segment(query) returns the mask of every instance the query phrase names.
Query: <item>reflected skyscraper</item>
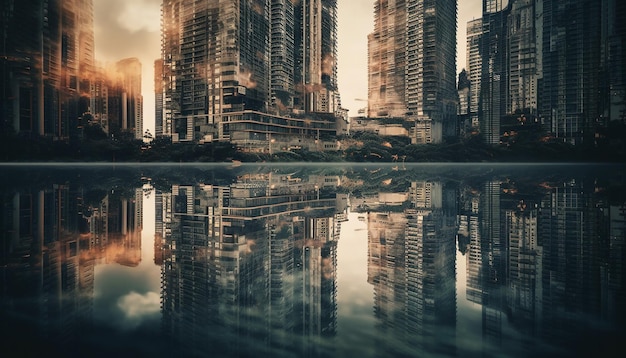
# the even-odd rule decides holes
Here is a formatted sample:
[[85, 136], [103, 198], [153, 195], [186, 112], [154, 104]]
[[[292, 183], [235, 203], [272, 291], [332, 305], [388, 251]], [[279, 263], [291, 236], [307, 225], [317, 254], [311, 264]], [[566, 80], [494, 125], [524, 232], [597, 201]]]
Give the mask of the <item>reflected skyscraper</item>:
[[[444, 190], [441, 182], [427, 181], [411, 182], [409, 208], [400, 212], [368, 213], [368, 282], [374, 285], [374, 310], [383, 331], [399, 341], [394, 354], [402, 354], [407, 347], [426, 352], [455, 352], [452, 342], [456, 339], [456, 315], [455, 260], [455, 227], [456, 212], [452, 213], [453, 222], [447, 219], [448, 211], [443, 205]], [[435, 330], [443, 335], [436, 336], [432, 335]], [[383, 336], [383, 340], [389, 337]]]
[[507, 284], [508, 288], [507, 303], [511, 316], [514, 317], [513, 323], [519, 330], [531, 335], [536, 334], [537, 327], [536, 322], [537, 318], [541, 316], [542, 268], [543, 250], [539, 245], [538, 230], [538, 210], [537, 205], [521, 199], [514, 208], [505, 209], [505, 226], [504, 233], [507, 237], [508, 253], [508, 267]]
[[626, 321], [626, 286], [626, 278], [624, 274], [620, 269], [626, 260], [626, 205], [610, 205], [610, 212], [609, 261], [609, 295], [607, 311], [607, 316], [616, 318], [620, 323]]
[[[156, 266], [140, 259], [141, 201], [147, 201], [145, 181], [162, 173], [162, 168], [117, 168], [111, 176], [89, 169], [13, 168], [5, 165], [0, 194], [0, 320], [3, 346], [29, 353], [138, 352], [157, 356], [213, 354], [219, 356], [345, 356], [357, 351], [386, 356], [531, 356], [610, 355], [618, 350], [625, 323], [624, 276], [625, 217], [622, 172], [614, 166], [577, 167], [559, 166], [559, 173], [540, 165], [540, 176], [526, 168], [498, 167], [484, 176], [484, 167], [473, 169], [463, 166], [457, 174], [421, 166], [415, 169], [342, 170], [345, 176], [329, 168], [245, 167], [214, 167], [208, 171], [176, 166], [179, 171], [154, 180], [155, 196]], [[352, 266], [358, 250], [351, 246], [338, 246], [342, 222], [354, 218], [360, 222], [347, 224], [350, 245], [368, 245], [367, 265]], [[458, 272], [454, 254], [455, 232], [462, 252], [467, 256], [467, 280]], [[352, 270], [368, 270], [359, 282], [337, 281], [337, 274]], [[361, 198], [352, 202], [353, 214], [346, 211], [346, 190]], [[457, 290], [467, 290], [467, 302], [456, 301]], [[359, 347], [344, 342], [358, 339]]]
[[[263, 337], [267, 344], [264, 349], [294, 349], [312, 354], [320, 354], [317, 339], [324, 336], [332, 336], [336, 330], [336, 247], [340, 225], [336, 219], [336, 197], [320, 197], [320, 183], [306, 181], [288, 174], [251, 174], [242, 175], [235, 183], [225, 186], [204, 185], [172, 186], [172, 212], [171, 235], [163, 234], [164, 256], [162, 270], [163, 328], [178, 344], [187, 345], [192, 349], [213, 349], [225, 354], [246, 354], [256, 348], [245, 345], [247, 336]], [[164, 210], [158, 223], [162, 231], [165, 227], [164, 219], [167, 215]], [[162, 209], [166, 209], [165, 194], [159, 201]], [[214, 335], [212, 327], [221, 331], [220, 339]]]
[[402, 314], [406, 298], [405, 291], [405, 245], [404, 238], [407, 219], [404, 213], [369, 212], [367, 216], [368, 234], [368, 282], [374, 286], [374, 314], [385, 331], [390, 330], [391, 332], [401, 326], [405, 318]]
[[[44, 339], [50, 344], [70, 344], [79, 340], [83, 329], [90, 326], [92, 315], [92, 303], [94, 288], [94, 258], [89, 249], [89, 227], [85, 204], [81, 199], [82, 193], [74, 187], [66, 185], [54, 185], [42, 190], [20, 192], [1, 196], [3, 219], [0, 223], [0, 261], [3, 274], [0, 279], [3, 289], [0, 293], [0, 303], [4, 309], [11, 307], [9, 312], [3, 311], [2, 332], [16, 339], [23, 334]], [[30, 332], [21, 321], [25, 317], [36, 324]]]
[[605, 261], [608, 250], [607, 242], [599, 239], [601, 232], [605, 230], [607, 222], [605, 204], [596, 201], [590, 191], [593, 187], [593, 183], [584, 183], [579, 180], [573, 180], [569, 182], [557, 183], [541, 202], [539, 239], [543, 248], [542, 292], [543, 316], [541, 334], [545, 339], [555, 342], [568, 339], [572, 335], [583, 334], [575, 328], [581, 314], [599, 314], [607, 303], [602, 297], [606, 295]]
[[[622, 285], [609, 284], [612, 257], [621, 262], [620, 243], [623, 235], [615, 242], [605, 238], [621, 236], [620, 212], [618, 208], [611, 208], [600, 193], [605, 190], [589, 180], [573, 179], [551, 183], [541, 183], [540, 190], [531, 195], [520, 195], [515, 183], [507, 181], [492, 181], [485, 184], [481, 192], [466, 196], [465, 210], [469, 210], [472, 197], [481, 196], [477, 204], [481, 226], [475, 240], [471, 233], [471, 211], [462, 216], [461, 234], [469, 237], [467, 277], [467, 299], [482, 306], [483, 347], [505, 347], [523, 352], [533, 352], [539, 349], [535, 344], [513, 340], [505, 332], [513, 327], [517, 333], [536, 338], [546, 345], [572, 344], [572, 337], [583, 338], [586, 328], [579, 326], [584, 315], [603, 316], [609, 312], [619, 312], [621, 306], [611, 304], [619, 300]], [[616, 316], [612, 324], [619, 324], [623, 317]], [[574, 344], [583, 348], [586, 344], [584, 340]], [[614, 228], [614, 236], [608, 234]]]

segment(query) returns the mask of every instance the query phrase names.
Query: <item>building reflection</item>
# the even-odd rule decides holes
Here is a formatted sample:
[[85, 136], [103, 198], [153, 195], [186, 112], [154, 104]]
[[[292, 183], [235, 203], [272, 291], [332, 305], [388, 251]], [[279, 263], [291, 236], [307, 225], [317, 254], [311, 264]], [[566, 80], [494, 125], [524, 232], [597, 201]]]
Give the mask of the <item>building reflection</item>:
[[[366, 206], [372, 210], [367, 213], [368, 235], [368, 282], [374, 286], [374, 311], [382, 334], [380, 345], [384, 350], [380, 354], [388, 354], [390, 348], [393, 355], [413, 355], [422, 353], [435, 354], [455, 354], [456, 334], [455, 238], [457, 189], [443, 185], [437, 181], [414, 181], [404, 197], [408, 200], [393, 211], [381, 211], [371, 204]], [[389, 338], [397, 340], [396, 344], [383, 344]]]
[[[533, 183], [532, 190], [521, 192], [512, 180], [487, 181], [480, 190], [468, 188], [462, 190], [459, 217], [459, 242], [465, 244], [464, 251], [467, 263], [466, 299], [482, 307], [482, 333], [484, 350], [500, 349], [511, 353], [524, 355], [549, 351], [561, 353], [574, 349], [581, 353], [601, 352], [615, 345], [610, 334], [602, 335], [595, 330], [600, 324], [608, 331], [624, 324], [624, 281], [622, 276], [625, 254], [624, 205], [610, 205], [603, 188], [593, 181], [571, 179], [564, 181]], [[593, 348], [591, 342], [601, 341], [605, 348]]]
[[0, 194], [1, 219], [0, 224], [1, 241], [0, 252], [0, 314], [0, 325], [7, 341], [18, 346], [23, 350], [38, 350], [30, 341], [37, 339], [45, 343], [43, 352], [52, 353], [68, 349], [68, 345], [78, 343], [86, 337], [92, 328], [95, 270], [96, 264], [113, 261], [135, 267], [140, 257], [141, 207], [141, 191], [135, 191], [135, 196], [125, 197], [91, 192], [80, 186], [65, 183], [47, 185], [42, 189], [28, 189]]
[[272, 172], [240, 175], [234, 184], [220, 186], [200, 183], [191, 185], [171, 185], [171, 192], [163, 190], [157, 194], [157, 239], [161, 237], [162, 277], [162, 306], [164, 331], [183, 349], [198, 353], [208, 351], [231, 355], [293, 351], [309, 356], [329, 353], [319, 339], [335, 336], [337, 321], [336, 282], [337, 244], [340, 232], [340, 222], [347, 205], [346, 197], [327, 190], [339, 184], [337, 176], [302, 177]]
[[[375, 356], [455, 355], [517, 356], [607, 353], [618, 344], [626, 319], [626, 285], [624, 271], [626, 259], [626, 206], [620, 186], [599, 177], [562, 175], [560, 179], [496, 176], [449, 180], [402, 172], [362, 171], [336, 175], [307, 175], [280, 169], [241, 169], [203, 181], [164, 180], [154, 194], [155, 214], [154, 261], [161, 270], [160, 344], [182, 355], [274, 355], [331, 356], [344, 354], [343, 340], [354, 333], [338, 313], [337, 287], [338, 243], [349, 210], [367, 224], [367, 269], [367, 281], [375, 324], [362, 345]], [[98, 264], [124, 265], [123, 271], [141, 269], [144, 200], [142, 188], [79, 182], [63, 179], [30, 186], [1, 187], [0, 198], [0, 324], [7, 346], [61, 353], [98, 342], [109, 342], [113, 334], [97, 320], [96, 287]], [[114, 283], [99, 280], [103, 292], [134, 281], [116, 277]], [[468, 326], [472, 328], [472, 344], [465, 344]], [[349, 313], [357, 304], [341, 301]], [[127, 338], [134, 346], [141, 332]], [[374, 174], [383, 185], [372, 184]]]

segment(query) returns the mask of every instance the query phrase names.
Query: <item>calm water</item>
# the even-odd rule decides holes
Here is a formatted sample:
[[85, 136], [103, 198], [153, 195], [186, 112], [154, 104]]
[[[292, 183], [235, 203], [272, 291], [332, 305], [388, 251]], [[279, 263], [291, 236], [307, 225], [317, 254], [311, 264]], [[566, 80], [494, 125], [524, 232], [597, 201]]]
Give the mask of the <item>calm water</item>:
[[319, 165], [235, 166], [154, 165], [148, 166], [0, 166], [0, 347], [2, 356], [119, 356], [432, 357], [618, 356], [626, 330], [626, 170], [624, 166], [568, 165], [397, 165], [381, 166]]

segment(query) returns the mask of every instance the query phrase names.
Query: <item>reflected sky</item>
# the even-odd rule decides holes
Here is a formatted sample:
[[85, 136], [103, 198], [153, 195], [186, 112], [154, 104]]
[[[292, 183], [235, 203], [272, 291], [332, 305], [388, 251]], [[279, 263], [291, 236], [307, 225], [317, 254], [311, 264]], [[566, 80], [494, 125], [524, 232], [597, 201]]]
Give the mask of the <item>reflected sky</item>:
[[626, 192], [623, 166], [548, 166], [494, 165], [338, 166], [328, 165], [228, 166], [149, 166], [40, 167], [4, 166], [0, 176], [1, 239], [0, 254], [0, 326], [4, 334], [1, 342], [6, 348], [26, 347], [27, 356], [42, 353], [35, 347], [46, 346], [53, 353], [77, 355], [98, 351], [101, 356], [113, 354], [205, 356], [314, 356], [415, 357], [484, 356], [610, 356], [624, 332], [626, 293], [624, 265], [626, 258]]

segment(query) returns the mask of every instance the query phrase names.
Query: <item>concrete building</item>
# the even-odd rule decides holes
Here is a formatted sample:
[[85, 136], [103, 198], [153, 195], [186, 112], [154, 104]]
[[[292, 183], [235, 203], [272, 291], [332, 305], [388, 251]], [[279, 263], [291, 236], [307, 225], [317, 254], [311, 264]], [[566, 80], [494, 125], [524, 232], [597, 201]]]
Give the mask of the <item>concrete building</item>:
[[502, 133], [501, 122], [504, 117], [522, 114], [528, 119], [541, 123], [545, 132], [555, 140], [572, 144], [596, 144], [601, 140], [599, 128], [606, 126], [611, 121], [620, 121], [624, 118], [626, 98], [623, 89], [623, 46], [626, 30], [615, 19], [625, 12], [625, 6], [614, 0], [606, 0], [591, 2], [569, 1], [565, 2], [518, 0], [484, 0], [483, 5], [483, 18], [468, 22], [467, 32], [469, 77], [471, 82], [470, 111], [473, 122], [479, 123], [480, 131], [487, 143], [498, 144]]
[[400, 116], [416, 123], [410, 134], [413, 143], [440, 143], [444, 136], [456, 136], [457, 95], [456, 90], [456, 27], [457, 5], [456, 1], [425, 0], [410, 0], [393, 2], [380, 1], [375, 3], [375, 19], [374, 32], [368, 36], [368, 79], [368, 116]]
[[107, 68], [97, 68], [90, 82], [89, 114], [91, 123], [100, 125], [104, 132], [113, 137], [123, 136], [141, 140], [143, 133], [143, 97], [141, 91], [141, 64], [137, 58], [127, 58], [119, 61]]
[[602, 23], [603, 29], [602, 33], [606, 36], [604, 42], [607, 46], [604, 51], [604, 67], [607, 69], [609, 88], [602, 89], [604, 94], [608, 91], [608, 95], [602, 95], [602, 98], [608, 98], [609, 102], [604, 104], [603, 116], [605, 124], [611, 121], [617, 121], [626, 122], [626, 27], [621, 19], [626, 18], [626, 3], [616, 0], [607, 0], [606, 4], [603, 8]]
[[534, 0], [518, 0], [512, 2], [507, 22], [507, 26], [508, 82], [506, 113], [510, 114], [521, 112], [533, 116], [537, 116], [538, 81], [542, 73], [541, 61], [540, 38], [542, 31], [541, 27], [543, 24], [536, 20], [542, 16], [541, 3]]
[[155, 137], [160, 137], [166, 134], [171, 135], [171, 126], [168, 127], [164, 120], [164, 83], [163, 79], [164, 77], [163, 70], [164, 68], [163, 63], [163, 59], [157, 59], [154, 63], [154, 84], [155, 106]]
[[468, 71], [468, 77], [470, 84], [469, 105], [470, 127], [476, 132], [479, 128], [479, 122], [481, 105], [480, 101], [481, 89], [482, 59], [481, 54], [482, 18], [472, 20], [467, 23], [467, 48], [466, 67]]
[[341, 109], [337, 87], [336, 42], [336, 0], [294, 2], [281, 0], [267, 1], [263, 0], [230, 2], [210, 1], [166, 0], [162, 6], [162, 64], [157, 62], [156, 74], [162, 76], [163, 88], [162, 110], [157, 107], [164, 136], [169, 134], [168, 129], [170, 125], [172, 142], [206, 143], [215, 141], [232, 142], [244, 151], [271, 151], [270, 143], [292, 141], [295, 137], [310, 143], [327, 135], [335, 136], [344, 116]]
[[47, 1], [34, 1], [28, 2], [11, 0], [2, 2], [2, 25], [0, 35], [3, 39], [0, 51], [0, 65], [2, 69], [2, 79], [0, 105], [2, 117], [1, 129], [50, 137], [56, 139], [67, 139], [78, 134], [79, 120], [89, 109], [89, 84], [94, 64], [93, 5], [93, 0]]
[[294, 43], [295, 56], [294, 61], [294, 80], [297, 95], [294, 105], [295, 109], [310, 113], [329, 113], [334, 114], [340, 109], [340, 100], [338, 91], [337, 68], [337, 0], [309, 0], [295, 2], [294, 7], [295, 26]]
[[467, 72], [464, 68], [459, 74], [457, 84], [457, 89], [459, 104], [458, 102], [457, 117], [458, 126], [460, 136], [466, 136], [473, 133], [470, 113], [471, 87]]
[[[601, 40], [601, 15], [602, 1], [584, 2], [543, 0], [543, 80], [542, 80], [540, 113], [546, 130], [550, 132], [557, 140], [577, 145], [586, 141], [593, 142], [595, 124], [600, 116], [601, 58], [602, 45]], [[571, 21], [563, 21], [564, 17]]]
[[119, 132], [132, 134], [135, 139], [141, 139], [143, 135], [143, 98], [141, 90], [141, 80], [142, 66], [137, 58], [127, 58], [117, 62], [115, 66], [117, 81], [116, 85], [119, 86], [121, 111], [117, 122], [109, 124], [115, 127]]
[[482, 62], [481, 67], [480, 130], [485, 141], [490, 144], [500, 144], [500, 124], [502, 116], [506, 114], [507, 82], [508, 73], [506, 63], [507, 56], [506, 49], [506, 22], [508, 15], [508, 0], [483, 0], [482, 32], [480, 45]]
[[374, 31], [368, 35], [368, 98], [367, 117], [404, 117], [407, 111], [405, 97], [406, 18], [406, 1], [376, 1], [374, 5]]

